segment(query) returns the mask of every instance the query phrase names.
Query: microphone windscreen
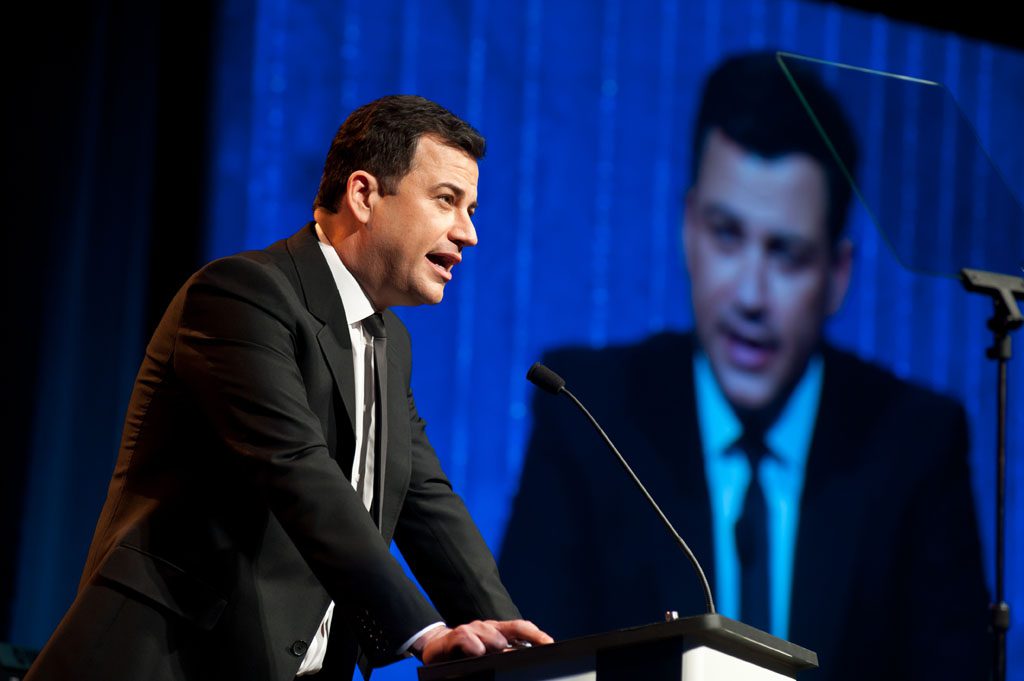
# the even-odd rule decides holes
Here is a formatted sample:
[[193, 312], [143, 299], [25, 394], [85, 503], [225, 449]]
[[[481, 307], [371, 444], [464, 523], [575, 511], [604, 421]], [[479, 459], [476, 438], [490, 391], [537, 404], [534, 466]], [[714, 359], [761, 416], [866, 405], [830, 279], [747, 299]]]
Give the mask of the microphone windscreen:
[[549, 368], [538, 362], [532, 365], [527, 374], [527, 379], [535, 385], [548, 392], [554, 394], [558, 394], [565, 386], [565, 380]]

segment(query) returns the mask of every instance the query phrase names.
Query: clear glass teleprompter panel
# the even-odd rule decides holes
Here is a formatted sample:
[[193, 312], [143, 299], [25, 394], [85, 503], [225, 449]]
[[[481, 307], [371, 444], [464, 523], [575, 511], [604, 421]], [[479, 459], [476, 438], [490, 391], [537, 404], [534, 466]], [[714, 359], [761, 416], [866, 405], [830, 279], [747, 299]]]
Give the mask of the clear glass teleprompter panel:
[[[923, 274], [955, 277], [963, 267], [1021, 276], [1024, 272], [1024, 209], [979, 142], [978, 137], [948, 89], [938, 83], [779, 52], [777, 60], [810, 114], [808, 122], [822, 135], [887, 244], [904, 267]], [[853, 133], [855, 153], [844, 151], [843, 131], [812, 81], [817, 78], [836, 98]]]

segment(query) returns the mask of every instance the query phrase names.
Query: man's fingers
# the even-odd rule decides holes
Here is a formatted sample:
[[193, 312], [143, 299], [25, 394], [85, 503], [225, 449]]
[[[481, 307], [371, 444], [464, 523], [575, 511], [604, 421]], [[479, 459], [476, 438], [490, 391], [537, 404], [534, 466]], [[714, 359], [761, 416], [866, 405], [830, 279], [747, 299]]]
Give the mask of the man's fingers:
[[487, 651], [487, 646], [485, 641], [471, 625], [462, 625], [452, 630], [448, 635], [445, 647], [449, 658], [465, 656], [470, 657], [484, 655]]
[[486, 647], [486, 652], [491, 652], [503, 650], [508, 647], [509, 643], [507, 638], [500, 629], [496, 626], [497, 622], [493, 621], [480, 621], [478, 620], [464, 626], [469, 628], [479, 639]]
[[501, 632], [507, 640], [528, 642], [532, 644], [547, 644], [553, 642], [553, 638], [541, 630], [531, 622], [526, 620], [511, 620], [513, 621], [490, 622], [493, 626]]
[[486, 647], [473, 632], [465, 627], [459, 627], [455, 629], [446, 629], [439, 635], [427, 641], [422, 652], [421, 658], [425, 665], [464, 657], [472, 657], [482, 655], [486, 652]]
[[527, 642], [531, 644], [544, 644], [553, 642], [552, 638], [538, 628], [531, 622], [523, 620], [505, 621], [490, 621], [475, 621], [444, 632], [428, 640], [423, 650], [422, 659], [427, 664], [464, 657], [473, 657], [506, 650], [515, 642]]
[[480, 656], [490, 652], [503, 650], [508, 647], [508, 642], [504, 635], [496, 628], [492, 624], [479, 621], [475, 621], [446, 631], [427, 643], [422, 658], [425, 663], [430, 663], [466, 657]]

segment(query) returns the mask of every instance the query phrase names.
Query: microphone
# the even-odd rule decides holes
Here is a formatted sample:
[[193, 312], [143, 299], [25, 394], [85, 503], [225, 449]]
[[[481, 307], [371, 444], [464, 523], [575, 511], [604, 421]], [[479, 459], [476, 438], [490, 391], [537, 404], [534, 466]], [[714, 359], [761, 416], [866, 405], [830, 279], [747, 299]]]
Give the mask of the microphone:
[[552, 394], [557, 394], [563, 390], [566, 383], [564, 379], [549, 368], [539, 362], [535, 362], [528, 371], [527, 378], [531, 383]]
[[631, 479], [639, 489], [662, 522], [684, 552], [697, 575], [703, 590], [707, 615], [716, 613], [710, 586], [703, 569], [692, 551], [676, 530], [611, 440], [596, 420], [579, 400], [565, 387], [566, 381], [552, 370], [539, 362], [535, 362], [528, 372], [526, 377], [530, 382], [549, 393], [566, 395], [586, 417], [599, 434]]

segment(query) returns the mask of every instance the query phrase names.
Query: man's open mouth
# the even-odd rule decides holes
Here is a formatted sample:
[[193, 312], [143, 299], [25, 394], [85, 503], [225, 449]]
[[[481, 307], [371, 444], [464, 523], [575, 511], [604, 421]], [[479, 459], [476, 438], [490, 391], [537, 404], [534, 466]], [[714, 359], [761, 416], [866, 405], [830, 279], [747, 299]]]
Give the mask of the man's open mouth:
[[452, 268], [461, 261], [461, 257], [457, 254], [440, 252], [426, 254], [426, 256], [437, 271], [443, 275], [446, 279], [450, 279]]
[[778, 343], [773, 339], [766, 337], [754, 337], [728, 330], [724, 335], [726, 342], [726, 350], [730, 363], [737, 367], [749, 370], [757, 370], [765, 368], [773, 358], [778, 348]]

